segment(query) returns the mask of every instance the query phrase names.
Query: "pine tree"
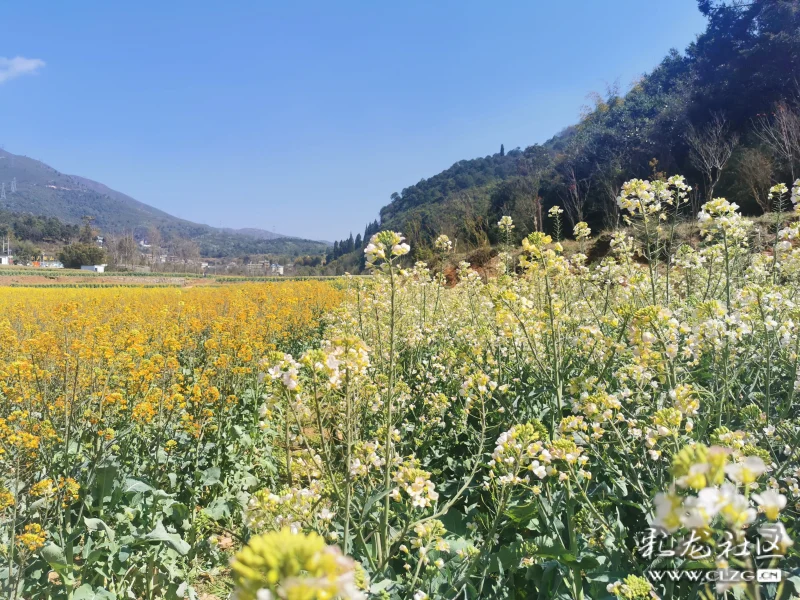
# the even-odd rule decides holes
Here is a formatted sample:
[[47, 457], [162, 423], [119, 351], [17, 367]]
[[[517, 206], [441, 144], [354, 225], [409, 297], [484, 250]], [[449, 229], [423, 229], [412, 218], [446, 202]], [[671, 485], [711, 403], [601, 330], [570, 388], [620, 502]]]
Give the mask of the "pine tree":
[[368, 223], [365, 230], [364, 241], [368, 242], [372, 235], [379, 232], [380, 228], [377, 219], [374, 222]]
[[505, 145], [501, 144], [500, 155], [501, 157], [505, 156], [505, 153], [504, 146]]

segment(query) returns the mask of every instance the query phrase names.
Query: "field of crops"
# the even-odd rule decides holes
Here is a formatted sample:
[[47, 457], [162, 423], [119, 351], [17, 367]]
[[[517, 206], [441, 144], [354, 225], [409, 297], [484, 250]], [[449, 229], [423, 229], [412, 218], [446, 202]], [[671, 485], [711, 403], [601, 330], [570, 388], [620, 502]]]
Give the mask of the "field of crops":
[[269, 432], [259, 427], [261, 359], [277, 348], [299, 352], [317, 333], [322, 315], [338, 304], [340, 293], [327, 284], [312, 282], [188, 289], [5, 289], [0, 294], [0, 580], [1, 598], [128, 598], [129, 589], [137, 597], [182, 597], [181, 584], [210, 563], [209, 535], [241, 521], [230, 513], [237, 499], [273, 473]]
[[[561, 214], [551, 210], [550, 235], [535, 233], [524, 239], [518, 263], [507, 243], [499, 277], [485, 281], [463, 263], [454, 287], [424, 264], [407, 264], [408, 247], [398, 233], [379, 232], [365, 249], [374, 276], [328, 282], [249, 283], [194, 289], [11, 290], [0, 297], [0, 586], [9, 598], [287, 600], [350, 598], [557, 598], [594, 599], [699, 598], [789, 598], [800, 593], [800, 565], [794, 545], [800, 501], [799, 357], [800, 225], [794, 214], [775, 213], [773, 237], [755, 251], [749, 223], [723, 198], [705, 204], [697, 220], [694, 245], [676, 243], [675, 228], [688, 191], [679, 177], [664, 181], [627, 183], [620, 198], [628, 226], [613, 236], [608, 254], [589, 266], [585, 254], [593, 233], [582, 223], [573, 232], [581, 251], [567, 256], [559, 243]], [[774, 201], [798, 201], [800, 191], [777, 186]], [[755, 582], [756, 569], [779, 569], [779, 580]], [[497, 225], [511, 241], [514, 223], [506, 217]], [[453, 245], [442, 235], [436, 245], [445, 256]], [[666, 570], [694, 575], [670, 578]]]
[[192, 287], [201, 285], [236, 284], [254, 282], [325, 281], [337, 279], [329, 276], [270, 276], [266, 275], [256, 276], [215, 275], [208, 272], [202, 275], [187, 273], [112, 271], [100, 273], [71, 269], [57, 269], [11, 266], [2, 266], [0, 270], [0, 287], [45, 287], [62, 288], [73, 287], [92, 288], [154, 286]]

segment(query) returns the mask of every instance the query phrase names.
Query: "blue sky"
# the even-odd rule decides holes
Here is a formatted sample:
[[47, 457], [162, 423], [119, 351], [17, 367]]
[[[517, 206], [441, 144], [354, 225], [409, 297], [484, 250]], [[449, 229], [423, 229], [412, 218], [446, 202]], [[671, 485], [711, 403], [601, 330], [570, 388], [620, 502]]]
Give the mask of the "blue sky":
[[298, 236], [334, 240], [362, 230], [394, 193], [461, 160], [543, 141], [576, 120], [588, 93], [618, 79], [623, 86], [654, 67], [672, 46], [682, 50], [706, 25], [693, 0], [641, 0], [479, 1], [407, 0], [400, 2], [307, 2], [142, 0], [135, 2], [31, 0], [0, 4], [0, 57], [25, 61], [0, 61], [0, 143], [6, 150], [40, 159], [63, 172], [86, 176], [178, 216], [216, 226], [259, 227]]

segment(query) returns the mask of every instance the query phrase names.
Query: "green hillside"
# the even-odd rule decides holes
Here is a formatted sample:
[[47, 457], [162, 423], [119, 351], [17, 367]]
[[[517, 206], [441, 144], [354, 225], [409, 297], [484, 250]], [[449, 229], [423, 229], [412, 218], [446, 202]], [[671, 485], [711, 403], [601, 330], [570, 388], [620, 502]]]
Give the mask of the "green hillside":
[[[434, 236], [446, 232], [464, 250], [496, 241], [498, 218], [506, 213], [514, 217], [518, 237], [547, 226], [546, 211], [555, 204], [564, 207], [569, 222], [588, 221], [594, 229], [615, 226], [618, 216], [616, 200], [621, 183], [633, 177], [647, 178], [659, 173], [685, 175], [695, 190], [694, 209], [712, 193], [737, 201], [748, 214], [761, 214], [769, 182], [793, 180], [800, 171], [800, 0], [755, 0], [746, 3], [700, 0], [699, 7], [708, 20], [707, 28], [683, 53], [673, 50], [652, 70], [625, 92], [612, 87], [601, 94], [590, 94], [591, 102], [576, 125], [567, 128], [545, 143], [455, 163], [451, 168], [391, 195], [391, 202], [380, 210], [380, 228], [403, 231], [419, 259], [429, 257]], [[690, 141], [705, 145], [711, 140], [731, 151], [722, 169], [714, 168], [705, 174]], [[330, 258], [352, 264], [344, 255], [361, 251], [343, 240], [337, 244]], [[788, 131], [783, 147], [769, 138], [778, 128], [779, 120]]]
[[158, 229], [163, 239], [189, 239], [199, 244], [201, 255], [218, 257], [251, 254], [277, 254], [294, 255], [323, 253], [327, 247], [326, 243], [294, 238], [259, 229], [236, 230], [215, 228], [181, 219], [143, 203], [99, 183], [83, 177], [64, 174], [37, 160], [0, 150], [0, 182], [5, 184], [5, 199], [0, 199], [0, 210], [17, 215], [26, 214], [53, 217], [67, 224], [80, 224], [85, 216], [92, 217], [94, 226], [102, 232], [111, 234], [132, 233], [139, 239], [146, 239], [151, 228]]

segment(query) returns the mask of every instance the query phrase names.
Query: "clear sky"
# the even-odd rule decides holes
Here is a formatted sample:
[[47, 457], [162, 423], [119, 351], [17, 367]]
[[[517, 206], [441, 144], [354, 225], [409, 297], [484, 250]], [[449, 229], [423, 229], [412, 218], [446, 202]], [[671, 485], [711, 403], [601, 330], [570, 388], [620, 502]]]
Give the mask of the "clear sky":
[[361, 231], [395, 192], [464, 159], [543, 141], [576, 120], [588, 93], [618, 79], [623, 86], [654, 67], [671, 47], [683, 50], [705, 26], [694, 0], [522, 0], [284, 1], [137, 0], [133, 2], [30, 0], [0, 3], [0, 145], [10, 152], [36, 157], [63, 172], [89, 177], [180, 217], [216, 226], [259, 227], [302, 237], [333, 240]]

